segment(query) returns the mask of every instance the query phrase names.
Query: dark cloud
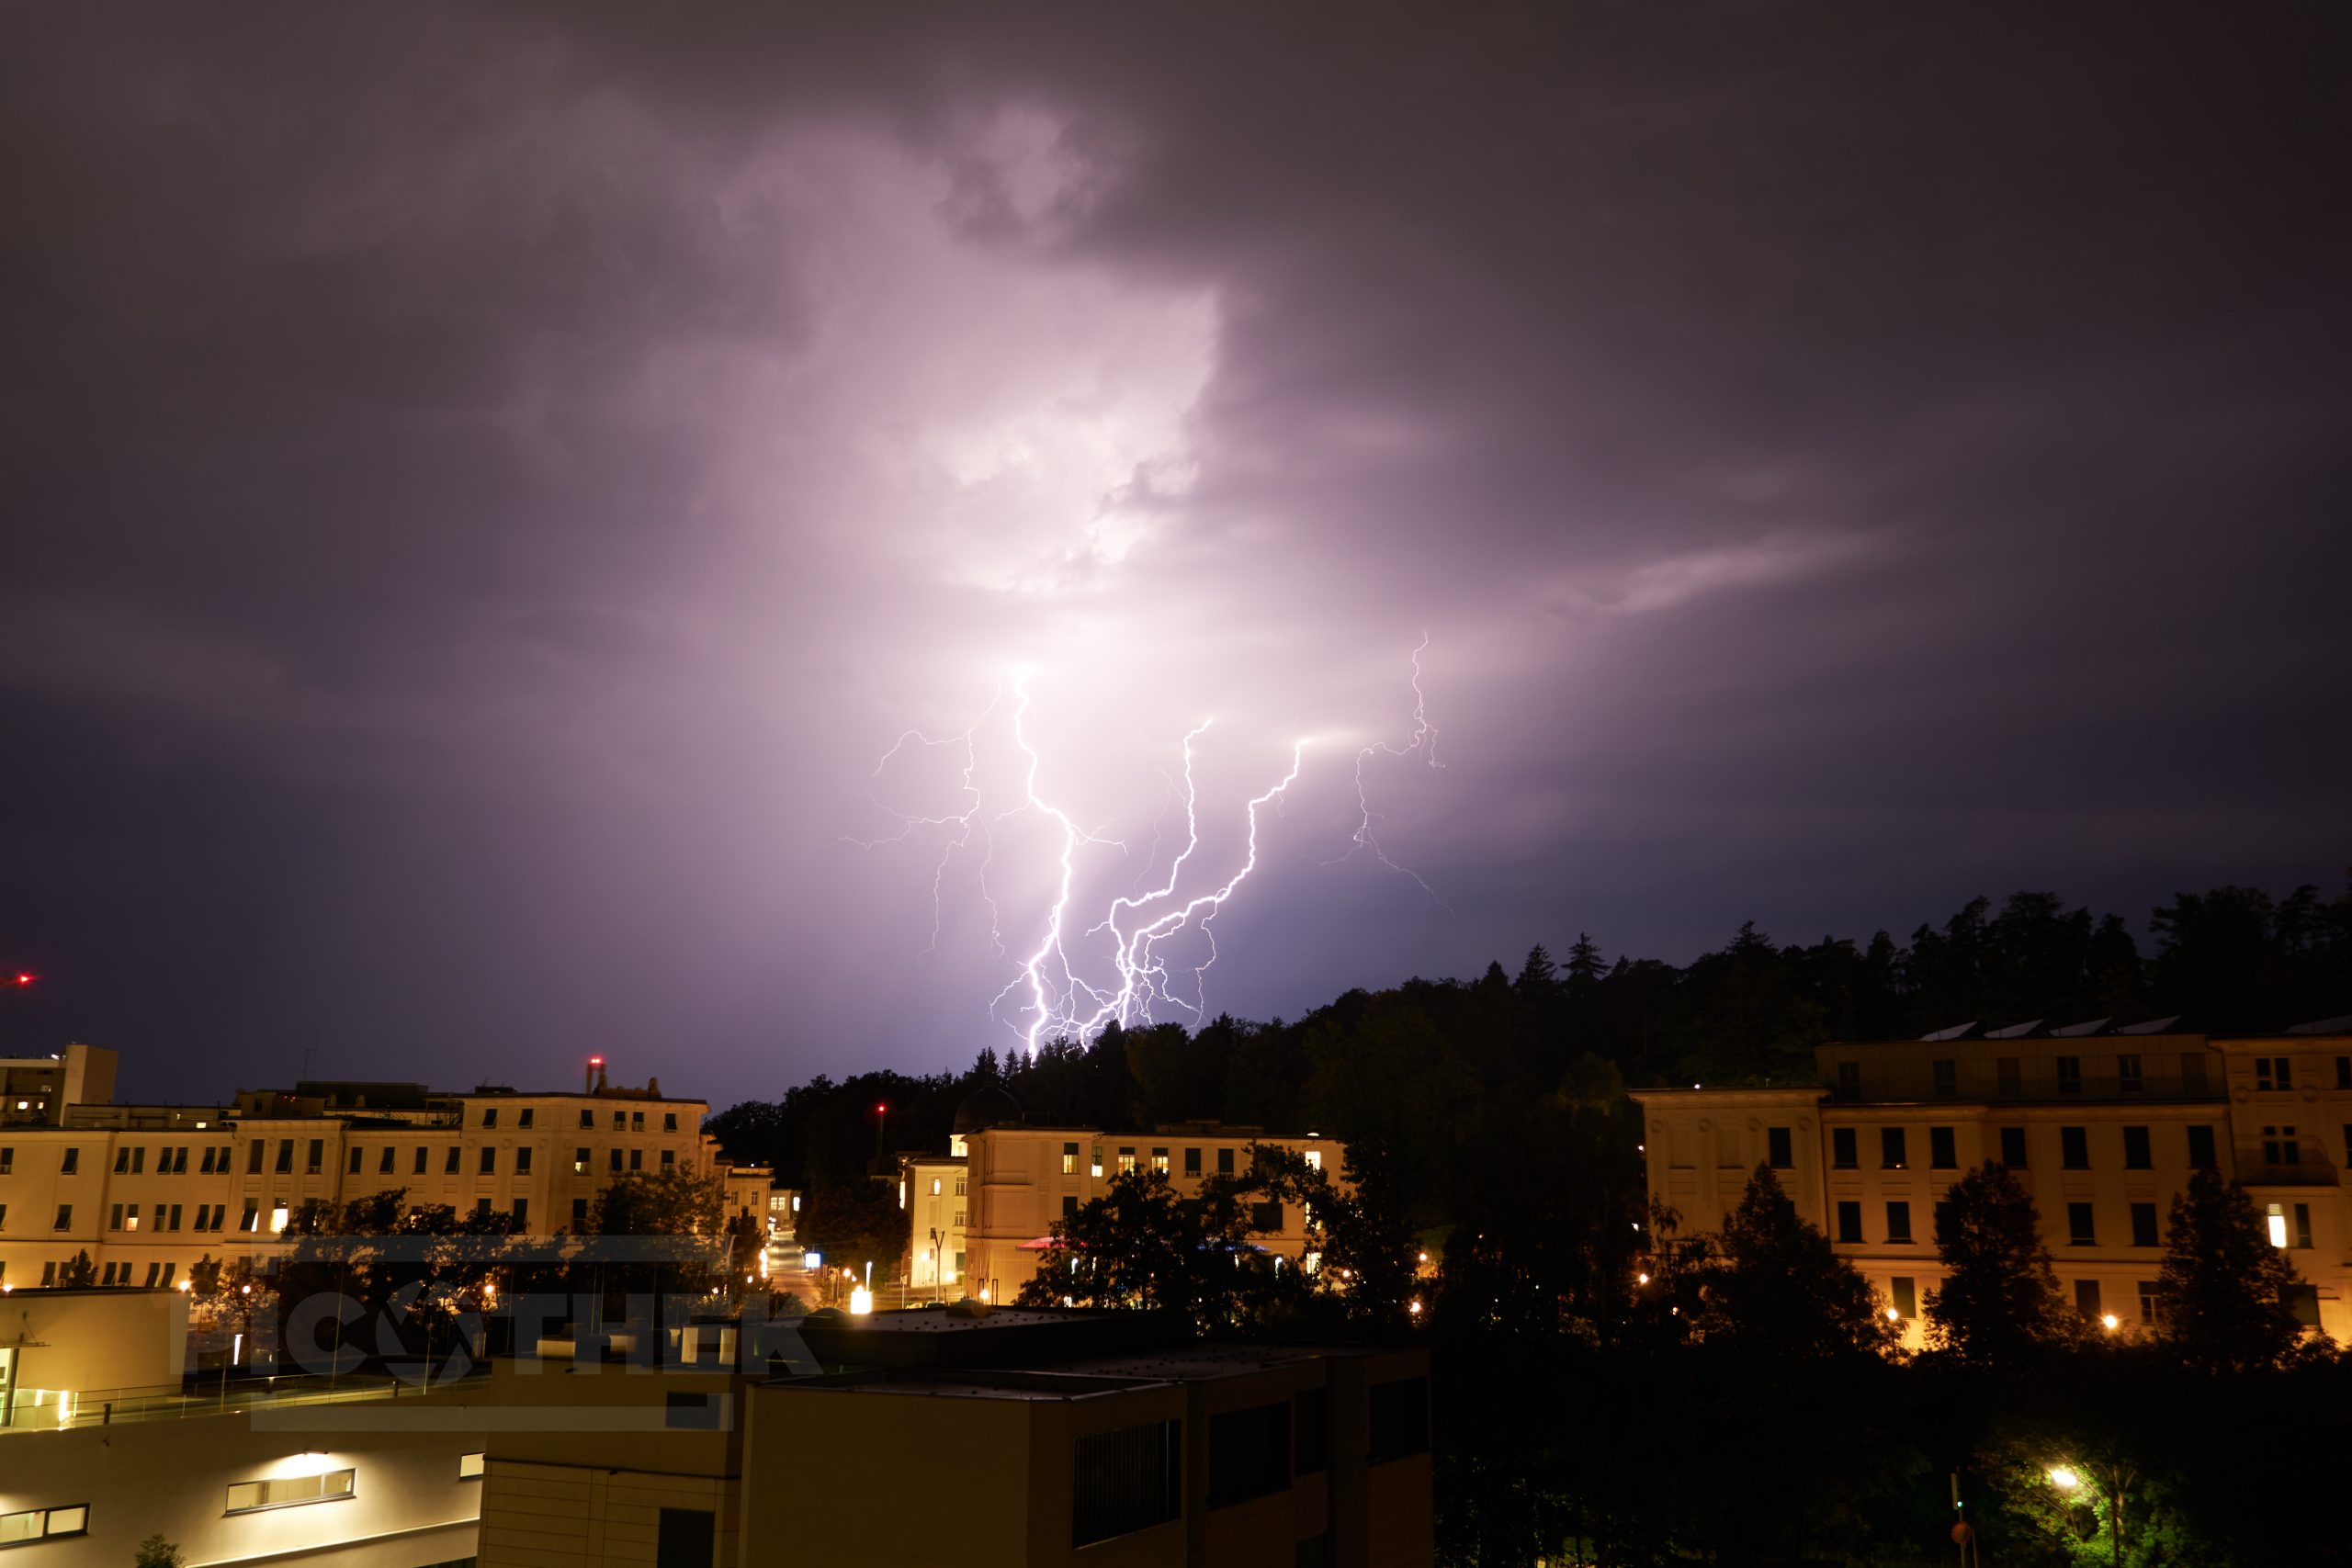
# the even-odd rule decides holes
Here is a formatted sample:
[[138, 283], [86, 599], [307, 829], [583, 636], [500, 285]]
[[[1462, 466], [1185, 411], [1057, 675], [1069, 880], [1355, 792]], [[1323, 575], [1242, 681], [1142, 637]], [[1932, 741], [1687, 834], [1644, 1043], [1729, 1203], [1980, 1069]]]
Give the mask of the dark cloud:
[[[865, 774], [901, 729], [960, 730], [1019, 661], [1034, 664], [1048, 788], [1140, 847], [1165, 816], [1178, 736], [1209, 711], [1218, 853], [1298, 732], [1321, 737], [1223, 934], [1211, 1000], [1261, 1013], [1574, 934], [1679, 957], [1751, 916], [1788, 936], [1910, 923], [2018, 882], [2132, 909], [2179, 883], [2327, 878], [2352, 854], [2331, 782], [2346, 769], [2346, 192], [2344, 23], [2319, 7], [2247, 13], [1604, 6], [1081, 9], [405, 7], [397, 12], [56, 12], [0, 64], [0, 305], [1, 711], [10, 717], [0, 940], [57, 979], [9, 1037], [88, 1036], [128, 1052], [137, 1092], [195, 1094], [295, 1069], [563, 1082], [583, 1049], [694, 1062], [665, 1074], [729, 1096], [861, 1058], [936, 1065], [1004, 1037], [975, 862], [951, 859], [933, 944], [936, 828], [890, 845]], [[1444, 769], [1377, 756], [1368, 771], [1383, 844], [1443, 895], [1355, 854], [1351, 749], [1411, 733], [1406, 657], [1423, 634]], [[995, 870], [1010, 926], [1035, 923], [1039, 847], [1009, 821]], [[1104, 897], [1143, 874], [1143, 850], [1094, 867]]]

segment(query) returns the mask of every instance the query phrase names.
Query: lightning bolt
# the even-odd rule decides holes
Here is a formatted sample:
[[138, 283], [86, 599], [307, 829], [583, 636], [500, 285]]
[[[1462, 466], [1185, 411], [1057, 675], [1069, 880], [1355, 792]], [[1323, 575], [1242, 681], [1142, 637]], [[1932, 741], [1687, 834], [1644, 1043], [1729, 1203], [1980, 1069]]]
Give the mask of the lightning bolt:
[[1426, 699], [1422, 685], [1421, 657], [1430, 644], [1428, 633], [1412, 651], [1410, 685], [1414, 697], [1414, 731], [1403, 746], [1379, 740], [1361, 748], [1354, 760], [1354, 783], [1361, 815], [1349, 849], [1326, 865], [1341, 863], [1365, 850], [1385, 868], [1411, 879], [1437, 906], [1451, 914], [1454, 912], [1419, 873], [1392, 860], [1379, 842], [1374, 826], [1378, 818], [1371, 807], [1364, 774], [1365, 763], [1377, 753], [1400, 759], [1422, 752], [1427, 766], [1433, 770], [1444, 767], [1437, 754], [1438, 729], [1428, 720]]
[[[870, 800], [897, 821], [897, 830], [874, 840], [847, 840], [866, 849], [901, 842], [927, 829], [940, 829], [942, 841], [932, 881], [933, 924], [930, 952], [937, 949], [948, 868], [959, 853], [979, 852], [979, 892], [989, 911], [991, 950], [1005, 958], [1001, 913], [987, 885], [995, 850], [989, 824], [1022, 815], [1048, 823], [1054, 841], [1053, 892], [1037, 942], [1017, 958], [1014, 975], [989, 1002], [985, 1014], [1011, 1031], [1033, 1057], [1051, 1039], [1088, 1043], [1110, 1025], [1151, 1024], [1158, 1008], [1176, 1007], [1197, 1022], [1207, 1018], [1206, 975], [1218, 960], [1215, 919], [1259, 868], [1264, 811], [1279, 806], [1304, 772], [1308, 739], [1294, 740], [1286, 772], [1243, 805], [1245, 837], [1238, 865], [1212, 888], [1187, 896], [1179, 891], [1201, 847], [1201, 799], [1194, 771], [1197, 747], [1214, 721], [1205, 717], [1181, 739], [1182, 783], [1168, 781], [1183, 806], [1185, 842], [1156, 884], [1137, 892], [1159, 859], [1158, 825], [1145, 871], [1091, 923], [1080, 928], [1072, 908], [1079, 897], [1081, 863], [1095, 848], [1130, 852], [1125, 841], [1083, 825], [1040, 784], [1047, 764], [1028, 729], [1033, 702], [1025, 671], [1012, 681], [1011, 740], [1022, 760], [1019, 798], [991, 816], [980, 777], [980, 735], [1004, 705], [1001, 686], [969, 728], [940, 738], [910, 728], [883, 753], [868, 779]], [[1364, 769], [1371, 757], [1424, 755], [1429, 766], [1440, 767], [1420, 677], [1427, 634], [1411, 654], [1415, 730], [1403, 745], [1377, 741], [1358, 750], [1353, 768], [1360, 818], [1349, 848], [1331, 865], [1366, 850], [1385, 868], [1410, 878], [1444, 908], [1426, 879], [1389, 858], [1377, 840]], [[961, 750], [958, 808], [928, 815], [896, 810], [873, 795], [893, 761], [908, 750]], [[1073, 956], [1072, 943], [1107, 936], [1109, 974]], [[1205, 957], [1188, 965], [1164, 949], [1172, 939], [1188, 931], [1205, 945]], [[1171, 974], [1171, 963], [1191, 972], [1188, 987]]]

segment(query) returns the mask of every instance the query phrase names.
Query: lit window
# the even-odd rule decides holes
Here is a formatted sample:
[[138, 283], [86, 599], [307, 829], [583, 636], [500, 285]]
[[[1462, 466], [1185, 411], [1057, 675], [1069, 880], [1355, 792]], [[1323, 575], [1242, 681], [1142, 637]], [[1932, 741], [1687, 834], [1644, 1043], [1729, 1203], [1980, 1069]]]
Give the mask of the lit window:
[[354, 1495], [355, 1472], [349, 1468], [315, 1474], [234, 1483], [228, 1487], [226, 1512], [234, 1513], [349, 1498]]
[[1066, 1142], [1063, 1145], [1061, 1158], [1061, 1174], [1068, 1176], [1075, 1174], [1079, 1146], [1075, 1142]]
[[1154, 1171], [1165, 1175], [1170, 1169], [1169, 1150], [1165, 1147], [1155, 1147], [1151, 1154], [1151, 1167]]
[[1311, 1149], [1305, 1153], [1306, 1163], [1309, 1168], [1318, 1170], [1322, 1169], [1322, 1155], [1320, 1150]]
[[479, 1452], [460, 1455], [458, 1465], [458, 1480], [481, 1479], [484, 1473], [486, 1454]]
[[81, 1535], [86, 1533], [89, 1509], [86, 1504], [0, 1514], [0, 1547], [57, 1537]]
[[930, 1180], [930, 1197], [941, 1197], [943, 1187], [942, 1179], [935, 1177]]
[[279, 1204], [273, 1207], [270, 1228], [273, 1234], [283, 1232], [288, 1224], [288, 1212], [286, 1205]]
[[1121, 1173], [1132, 1173], [1136, 1168], [1136, 1162], [1134, 1147], [1123, 1145], [1118, 1154], [1118, 1168]]
[[2268, 1238], [2273, 1247], [2285, 1248], [2289, 1244], [2287, 1223], [2283, 1206], [2278, 1203], [2272, 1203], [2267, 1206], [2267, 1229]]

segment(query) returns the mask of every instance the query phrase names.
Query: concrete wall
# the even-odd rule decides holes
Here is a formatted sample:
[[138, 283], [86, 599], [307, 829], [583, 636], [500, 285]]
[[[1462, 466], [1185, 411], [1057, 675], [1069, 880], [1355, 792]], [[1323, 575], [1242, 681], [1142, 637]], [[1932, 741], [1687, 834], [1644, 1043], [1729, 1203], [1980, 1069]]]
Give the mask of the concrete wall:
[[[177, 1388], [185, 1370], [187, 1302], [177, 1291], [95, 1290], [17, 1290], [0, 1297], [0, 1348], [16, 1346], [16, 1382], [20, 1389], [64, 1390], [79, 1393], [93, 1390]], [[0, 1451], [0, 1473], [5, 1473], [6, 1453]]]
[[[158, 1531], [180, 1545], [191, 1568], [267, 1561], [312, 1568], [415, 1568], [474, 1554], [481, 1481], [458, 1480], [459, 1457], [481, 1449], [481, 1438], [462, 1430], [280, 1430], [256, 1427], [254, 1416], [234, 1414], [0, 1436], [0, 1512], [84, 1504], [91, 1508], [87, 1536], [24, 1549], [23, 1566], [130, 1563], [139, 1540]], [[353, 1497], [232, 1516], [224, 1514], [228, 1487], [235, 1483], [347, 1468], [356, 1472]], [[345, 1404], [310, 1412], [327, 1418], [379, 1407]], [[429, 1409], [442, 1395], [421, 1395], [409, 1404]]]

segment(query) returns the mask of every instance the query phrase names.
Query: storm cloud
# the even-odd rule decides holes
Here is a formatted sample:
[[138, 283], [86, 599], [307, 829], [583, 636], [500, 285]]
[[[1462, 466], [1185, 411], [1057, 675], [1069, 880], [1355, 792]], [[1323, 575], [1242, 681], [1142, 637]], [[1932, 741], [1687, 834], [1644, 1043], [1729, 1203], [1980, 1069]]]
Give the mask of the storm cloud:
[[[977, 856], [941, 857], [945, 829], [896, 820], [955, 807], [955, 756], [917, 748], [872, 774], [902, 731], [960, 732], [1027, 667], [1043, 786], [1117, 851], [1086, 863], [1096, 904], [1165, 862], [1179, 739], [1202, 718], [1203, 864], [1239, 852], [1240, 807], [1315, 738], [1252, 883], [1220, 919], [1209, 1006], [1261, 1015], [1574, 937], [1679, 960], [1751, 919], [1788, 938], [1909, 925], [2020, 884], [2134, 912], [2175, 886], [2331, 879], [2349, 859], [2345, 509], [2352, 317], [2345, 25], [2322, 8], [1454, 7], [586, 7], [570, 5], [27, 12], [0, 71], [0, 506], [8, 543], [0, 575], [0, 959], [45, 976], [0, 1038], [28, 1049], [81, 1037], [124, 1051], [128, 1093], [204, 1098], [297, 1073], [563, 1083], [587, 1051], [721, 1100], [863, 1063], [931, 1068], [1009, 1042]], [[989, 870], [1006, 945], [1035, 941], [1054, 873], [1035, 814], [998, 823]], [[1356, 748], [1413, 733], [1409, 655], [1420, 642], [1441, 769], [1375, 753], [1364, 775], [1392, 871], [1351, 847]], [[979, 753], [997, 784], [1018, 780], [1000, 722]]]

